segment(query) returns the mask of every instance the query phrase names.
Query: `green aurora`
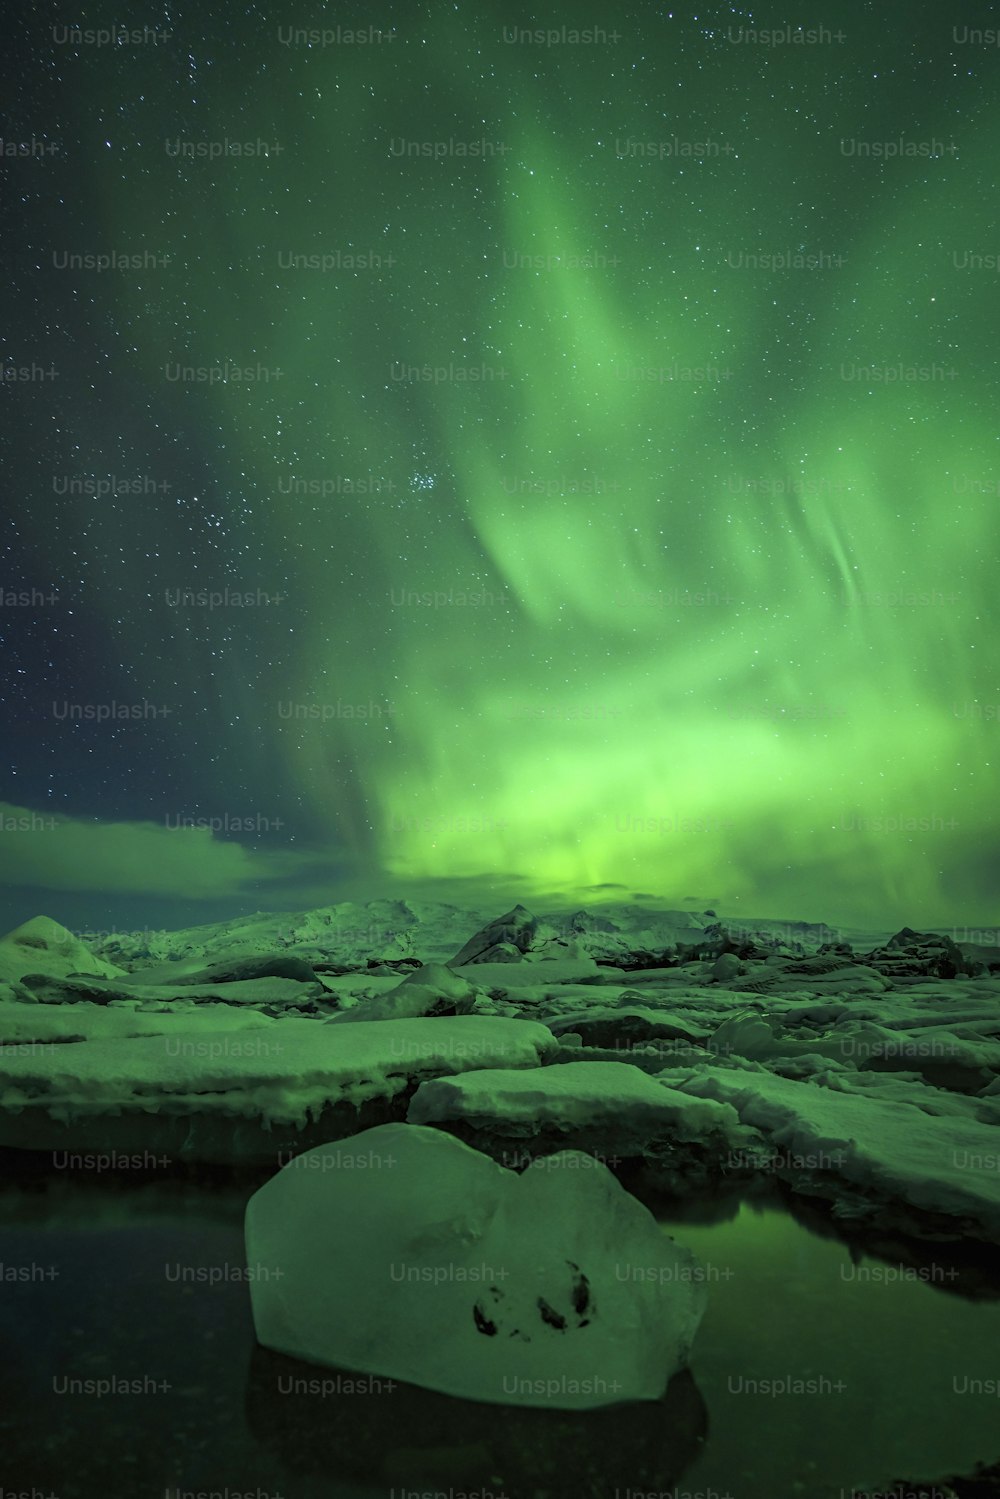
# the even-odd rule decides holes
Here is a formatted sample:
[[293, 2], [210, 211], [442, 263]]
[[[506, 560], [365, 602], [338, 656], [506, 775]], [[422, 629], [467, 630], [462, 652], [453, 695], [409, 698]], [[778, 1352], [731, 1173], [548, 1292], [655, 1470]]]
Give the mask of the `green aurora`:
[[[76, 622], [145, 698], [176, 705], [174, 732], [200, 763], [197, 796], [175, 769], [172, 798], [102, 797], [86, 774], [61, 807], [119, 846], [127, 876], [96, 875], [56, 836], [30, 854], [36, 888], [145, 891], [277, 906], [388, 894], [496, 893], [539, 905], [649, 896], [755, 915], [867, 925], [995, 922], [999, 881], [994, 753], [1000, 726], [995, 569], [997, 527], [996, 272], [961, 267], [962, 255], [994, 251], [996, 127], [987, 112], [996, 64], [970, 52], [930, 90], [913, 58], [886, 76], [893, 40], [853, 9], [845, 45], [770, 52], [727, 44], [722, 23], [628, 13], [617, 44], [576, 50], [503, 44], [501, 8], [387, 9], [391, 46], [284, 48], [260, 18], [226, 44], [217, 17], [155, 57], [59, 57], [84, 160], [72, 249], [155, 247], [169, 267], [75, 279], [111, 382], [62, 417], [81, 473], [154, 472], [148, 442], [200, 455], [201, 478], [176, 478], [172, 496], [62, 505], [56, 530], [40, 506], [25, 515], [28, 551], [86, 583]], [[174, 810], [279, 813], [291, 832], [251, 842], [163, 826]], [[225, 587], [287, 594], [273, 610], [165, 608], [163, 590]], [[940, 159], [874, 161], [843, 154], [842, 138], [957, 141]], [[267, 158], [207, 161], [168, 155], [165, 139], [279, 142]], [[265, 382], [185, 383], [164, 369], [227, 363], [283, 371]], [[401, 141], [485, 140], [506, 146], [489, 158], [405, 156]], [[709, 158], [640, 154], [639, 142], [729, 143]], [[927, 49], [946, 51], [951, 22], [926, 7], [914, 24]], [[760, 269], [746, 257], [787, 252], [828, 257], [819, 268]], [[382, 265], [297, 269], [294, 255], [382, 256]], [[149, 851], [187, 838], [200, 872]], [[302, 493], [346, 479], [375, 493]], [[142, 420], [116, 427], [114, 391]], [[166, 754], [136, 734], [135, 754]]]

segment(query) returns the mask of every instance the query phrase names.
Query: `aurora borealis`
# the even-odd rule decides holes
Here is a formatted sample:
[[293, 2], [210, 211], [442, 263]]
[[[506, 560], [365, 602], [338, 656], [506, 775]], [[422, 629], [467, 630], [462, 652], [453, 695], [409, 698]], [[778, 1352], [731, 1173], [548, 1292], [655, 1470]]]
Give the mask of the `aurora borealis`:
[[[997, 924], [997, 417], [996, 48], [973, 40], [978, 20], [924, 3], [900, 13], [853, 3], [823, 17], [830, 40], [776, 41], [788, 14], [726, 7], [560, 7], [553, 16], [493, 4], [373, 5], [282, 12], [173, 5], [60, 14], [45, 3], [10, 22], [3, 127], [9, 309], [3, 332], [5, 514], [0, 629], [8, 769], [0, 850], [10, 926], [36, 913], [108, 925], [392, 896], [576, 905], [640, 894], [671, 906], [859, 925]], [[67, 26], [152, 28], [158, 40], [74, 41]]]

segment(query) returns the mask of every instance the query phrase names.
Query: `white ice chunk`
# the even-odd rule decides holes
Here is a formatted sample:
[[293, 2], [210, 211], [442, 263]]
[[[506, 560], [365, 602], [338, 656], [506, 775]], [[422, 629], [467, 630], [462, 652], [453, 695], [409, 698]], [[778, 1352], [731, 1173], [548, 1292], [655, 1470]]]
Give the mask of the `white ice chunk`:
[[706, 1301], [698, 1262], [663, 1233], [651, 1215], [601, 1164], [568, 1151], [518, 1175], [441, 1131], [390, 1123], [294, 1158], [249, 1200], [246, 1216], [246, 1250], [255, 1328], [262, 1345], [314, 1363], [395, 1378], [464, 1398], [491, 1403], [579, 1409], [661, 1397], [672, 1374], [685, 1365]]
[[441, 1078], [421, 1083], [409, 1105], [408, 1121], [416, 1124], [457, 1119], [471, 1126], [504, 1133], [512, 1128], [519, 1134], [532, 1125], [537, 1133], [549, 1128], [564, 1132], [583, 1130], [600, 1132], [616, 1148], [627, 1142], [641, 1142], [663, 1135], [689, 1142], [713, 1137], [732, 1138], [740, 1123], [735, 1110], [727, 1104], [677, 1091], [626, 1062], [580, 1061], [527, 1070], [486, 1070], [466, 1073], [463, 1077]]

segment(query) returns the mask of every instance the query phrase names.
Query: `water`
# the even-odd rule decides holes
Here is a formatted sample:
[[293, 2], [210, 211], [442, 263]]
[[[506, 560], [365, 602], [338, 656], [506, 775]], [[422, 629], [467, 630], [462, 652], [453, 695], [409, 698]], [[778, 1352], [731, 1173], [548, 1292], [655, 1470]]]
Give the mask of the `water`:
[[[155, 1183], [130, 1191], [64, 1179], [3, 1191], [0, 1308], [0, 1491], [32, 1490], [63, 1499], [122, 1493], [157, 1497], [209, 1490], [291, 1499], [371, 1495], [399, 1499], [413, 1490], [522, 1496], [634, 1499], [640, 1494], [765, 1499], [798, 1495], [843, 1499], [855, 1484], [938, 1478], [1000, 1456], [1000, 1397], [972, 1392], [1000, 1375], [1000, 1306], [995, 1289], [939, 1258], [904, 1265], [864, 1255], [803, 1223], [779, 1202], [731, 1204], [671, 1216], [664, 1228], [700, 1256], [710, 1298], [689, 1373], [674, 1380], [665, 1401], [579, 1414], [481, 1406], [387, 1382], [319, 1370], [256, 1348], [244, 1273], [241, 1214], [254, 1185]], [[138, 1381], [119, 1394], [80, 1393], [70, 1380]], [[333, 1391], [302, 1393], [294, 1379], [331, 1379]], [[813, 1381], [797, 1393], [778, 1383], [763, 1393], [761, 1381]]]
[[[844, 1242], [809, 1230], [782, 1206], [742, 1204], [729, 1222], [705, 1224], [667, 1223], [672, 1236], [692, 1249], [705, 1267], [710, 1302], [693, 1351], [692, 1372], [711, 1415], [705, 1450], [684, 1475], [683, 1488], [756, 1499], [756, 1495], [829, 1495], [845, 1499], [856, 1483], [884, 1487], [896, 1480], [924, 1481], [973, 1470], [977, 1461], [997, 1461], [1000, 1449], [1000, 1298], [983, 1277], [940, 1254], [915, 1254], [909, 1264], [852, 1250]], [[976, 1394], [978, 1379], [993, 1393]]]

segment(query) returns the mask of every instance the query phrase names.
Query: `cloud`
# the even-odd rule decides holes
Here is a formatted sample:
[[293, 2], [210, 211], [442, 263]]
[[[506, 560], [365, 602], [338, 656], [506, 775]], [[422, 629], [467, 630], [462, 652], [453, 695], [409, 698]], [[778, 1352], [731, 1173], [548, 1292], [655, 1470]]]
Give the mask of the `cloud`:
[[216, 837], [210, 828], [169, 828], [150, 822], [103, 822], [36, 812], [7, 803], [0, 803], [0, 885], [30, 886], [57, 891], [95, 891], [214, 898], [238, 895], [260, 884], [299, 879], [313, 868], [316, 856], [280, 849], [256, 849]]

